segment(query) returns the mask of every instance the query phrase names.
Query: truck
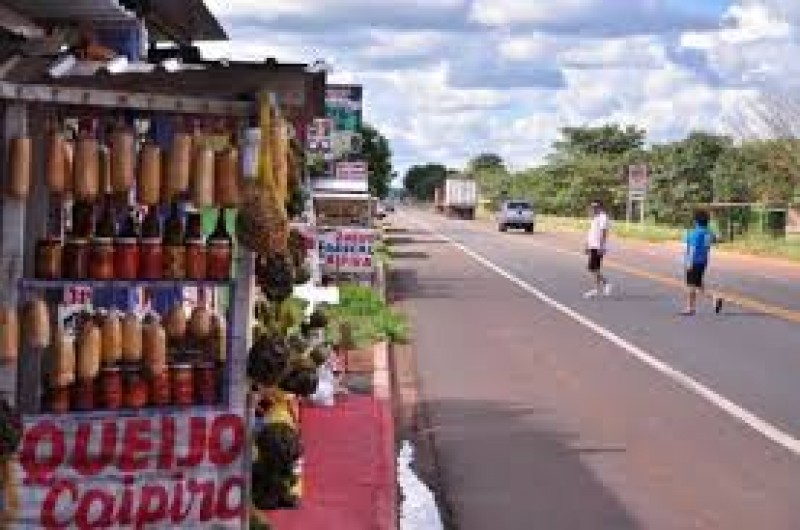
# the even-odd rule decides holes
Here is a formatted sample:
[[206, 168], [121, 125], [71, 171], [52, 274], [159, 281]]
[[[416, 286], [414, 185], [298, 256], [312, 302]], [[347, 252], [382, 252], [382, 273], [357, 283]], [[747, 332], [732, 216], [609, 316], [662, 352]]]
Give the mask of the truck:
[[470, 179], [461, 177], [462, 178], [447, 178], [445, 182], [444, 191], [444, 198], [443, 202], [445, 214], [449, 217], [461, 219], [474, 219], [477, 202], [477, 185], [475, 181]]
[[435, 210], [439, 213], [444, 213], [444, 188], [441, 186], [439, 186], [434, 189], [434, 204]]

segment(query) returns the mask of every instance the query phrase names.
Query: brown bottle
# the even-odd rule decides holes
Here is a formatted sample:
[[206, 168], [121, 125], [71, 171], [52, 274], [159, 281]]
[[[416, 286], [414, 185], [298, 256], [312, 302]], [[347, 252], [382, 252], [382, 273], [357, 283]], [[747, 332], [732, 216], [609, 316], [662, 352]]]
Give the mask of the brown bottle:
[[92, 241], [89, 266], [90, 278], [97, 280], [110, 280], [114, 278], [114, 240], [116, 233], [116, 226], [113, 209], [111, 205], [110, 199], [107, 195], [105, 205], [96, 225], [94, 237]]
[[62, 265], [63, 276], [69, 279], [87, 279], [89, 275], [90, 247], [89, 240], [92, 236], [93, 228], [93, 213], [91, 204], [86, 202], [76, 202], [72, 208], [72, 228], [64, 249]]
[[131, 211], [123, 223], [114, 244], [114, 271], [117, 279], [126, 280], [136, 280], [139, 276], [139, 244], [137, 234], [136, 222], [134, 218], [133, 211]]
[[163, 275], [164, 279], [177, 280], [182, 280], [186, 278], [186, 248], [184, 245], [184, 225], [180, 215], [177, 203], [173, 203], [171, 207], [171, 211], [165, 222], [163, 253]]
[[163, 278], [163, 252], [162, 245], [161, 230], [157, 207], [150, 207], [142, 225], [142, 235], [140, 243], [139, 256], [139, 272], [140, 278], [147, 280], [158, 280]]
[[208, 237], [207, 276], [209, 280], [220, 281], [224, 281], [230, 279], [231, 274], [232, 256], [232, 239], [227, 230], [225, 219], [225, 213], [224, 209], [220, 209], [214, 231]]
[[190, 280], [205, 280], [207, 273], [207, 249], [203, 238], [202, 229], [202, 214], [198, 212], [190, 212], [187, 217], [187, 223], [185, 243], [186, 249], [186, 277]]

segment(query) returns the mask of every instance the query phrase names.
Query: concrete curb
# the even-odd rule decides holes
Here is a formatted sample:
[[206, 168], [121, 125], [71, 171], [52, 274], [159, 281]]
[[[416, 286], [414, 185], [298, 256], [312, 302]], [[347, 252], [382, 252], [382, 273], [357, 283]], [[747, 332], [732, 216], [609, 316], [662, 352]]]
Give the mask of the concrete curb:
[[393, 413], [394, 409], [389, 359], [390, 347], [388, 343], [382, 342], [374, 346], [373, 394], [376, 399], [378, 419], [380, 426], [380, 445], [383, 455], [380, 473], [384, 478], [383, 483], [388, 487], [384, 495], [378, 495], [375, 508], [377, 525], [378, 530], [397, 530], [398, 523], [397, 475], [395, 449], [395, 430]]

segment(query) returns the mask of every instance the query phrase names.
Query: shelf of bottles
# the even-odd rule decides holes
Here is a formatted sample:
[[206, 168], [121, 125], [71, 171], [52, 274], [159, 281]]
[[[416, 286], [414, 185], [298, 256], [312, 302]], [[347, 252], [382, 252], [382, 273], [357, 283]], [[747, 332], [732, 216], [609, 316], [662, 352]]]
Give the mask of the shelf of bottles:
[[[26, 413], [57, 414], [112, 412], [116, 414], [153, 409], [221, 406], [229, 399], [231, 333], [234, 320], [233, 305], [224, 303], [234, 298], [234, 245], [229, 215], [237, 205], [240, 174], [240, 156], [231, 136], [224, 144], [212, 144], [208, 138], [220, 131], [201, 131], [195, 123], [177, 124], [191, 130], [174, 132], [167, 150], [118, 121], [104, 126], [96, 119], [82, 119], [77, 130], [66, 128], [63, 123], [49, 122], [45, 147], [46, 220], [35, 243], [32, 276], [18, 280], [23, 328], [40, 334], [28, 340], [27, 347], [41, 354], [38, 373], [30, 378], [36, 397]], [[11, 158], [30, 161], [30, 139]]]

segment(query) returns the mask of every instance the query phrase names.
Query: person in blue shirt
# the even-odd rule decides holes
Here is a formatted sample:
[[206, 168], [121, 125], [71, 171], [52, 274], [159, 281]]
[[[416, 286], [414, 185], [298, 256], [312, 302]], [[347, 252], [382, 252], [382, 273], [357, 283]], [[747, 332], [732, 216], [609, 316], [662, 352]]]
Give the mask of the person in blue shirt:
[[[686, 234], [686, 253], [685, 258], [687, 291], [687, 304], [683, 315], [694, 315], [696, 311], [698, 293], [705, 292], [704, 276], [709, 263], [711, 248], [716, 240], [716, 236], [709, 228], [709, 214], [705, 211], [699, 211], [694, 215], [695, 227]], [[715, 312], [719, 313], [722, 308], [722, 298], [713, 297]]]

